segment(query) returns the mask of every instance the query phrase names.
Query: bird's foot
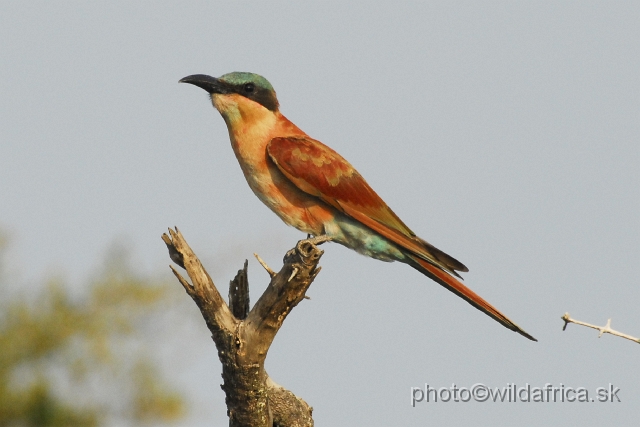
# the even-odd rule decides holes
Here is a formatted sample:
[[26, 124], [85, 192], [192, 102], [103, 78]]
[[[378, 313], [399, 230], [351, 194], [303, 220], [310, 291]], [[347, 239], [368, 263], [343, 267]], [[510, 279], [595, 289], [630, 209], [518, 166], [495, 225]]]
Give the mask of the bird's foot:
[[331, 239], [333, 238], [327, 235], [323, 235], [311, 237], [312, 236], [308, 234], [306, 241], [310, 242], [309, 243], [317, 246], [329, 241], [333, 240]]
[[333, 240], [330, 236], [326, 235], [320, 235], [322, 236], [317, 236], [298, 241], [296, 248], [288, 251], [283, 260], [284, 264], [292, 257], [300, 256], [302, 258], [302, 262], [305, 262], [304, 258], [310, 257], [314, 258], [318, 258], [322, 255], [323, 251], [315, 248], [323, 243]]

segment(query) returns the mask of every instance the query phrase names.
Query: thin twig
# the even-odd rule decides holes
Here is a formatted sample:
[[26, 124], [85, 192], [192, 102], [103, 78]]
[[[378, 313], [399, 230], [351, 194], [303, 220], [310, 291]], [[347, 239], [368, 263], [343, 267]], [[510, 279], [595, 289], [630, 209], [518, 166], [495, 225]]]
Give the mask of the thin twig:
[[608, 319], [606, 326], [598, 326], [594, 325], [584, 322], [573, 319], [569, 316], [569, 313], [565, 313], [562, 317], [565, 323], [563, 327], [563, 332], [569, 323], [574, 323], [580, 325], [598, 330], [600, 332], [598, 337], [600, 337], [606, 333], [621, 337], [635, 342], [640, 344], [640, 339], [620, 332], [615, 330], [611, 329], [611, 319]]
[[254, 255], [263, 268], [267, 271], [271, 278], [272, 278], [277, 275], [277, 273], [271, 269], [261, 257], [256, 253], [254, 253]]

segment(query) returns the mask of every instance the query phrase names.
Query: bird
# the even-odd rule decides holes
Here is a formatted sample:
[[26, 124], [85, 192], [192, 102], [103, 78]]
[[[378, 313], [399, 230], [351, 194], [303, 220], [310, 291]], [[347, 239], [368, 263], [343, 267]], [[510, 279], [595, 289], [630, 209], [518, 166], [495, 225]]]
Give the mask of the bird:
[[538, 341], [461, 282], [459, 272], [468, 272], [468, 267], [419, 237], [394, 213], [351, 164], [335, 151], [321, 142], [310, 137], [281, 113], [275, 90], [268, 80], [257, 74], [246, 72], [232, 72], [217, 78], [203, 74], [190, 75], [178, 80], [201, 88], [208, 92], [212, 103], [226, 123], [232, 148], [250, 188], [260, 200], [287, 224], [309, 235], [322, 236], [364, 255], [387, 262], [396, 261], [407, 264], [460, 297], [507, 328], [533, 341]]

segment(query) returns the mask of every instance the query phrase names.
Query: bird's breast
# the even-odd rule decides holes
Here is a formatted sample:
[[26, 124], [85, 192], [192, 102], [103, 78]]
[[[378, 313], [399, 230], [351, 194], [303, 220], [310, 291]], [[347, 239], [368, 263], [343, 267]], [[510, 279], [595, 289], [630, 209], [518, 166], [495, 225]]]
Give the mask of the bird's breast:
[[257, 197], [286, 223], [304, 232], [316, 235], [324, 234], [324, 223], [332, 218], [332, 209], [318, 199], [304, 192], [294, 185], [278, 168], [269, 157], [267, 151], [267, 146], [272, 139], [277, 136], [289, 136], [305, 134], [293, 125], [288, 127], [286, 123], [278, 123], [274, 115], [274, 120], [263, 120], [258, 123], [246, 124], [239, 126], [229, 126], [229, 131], [232, 147], [248, 184]]

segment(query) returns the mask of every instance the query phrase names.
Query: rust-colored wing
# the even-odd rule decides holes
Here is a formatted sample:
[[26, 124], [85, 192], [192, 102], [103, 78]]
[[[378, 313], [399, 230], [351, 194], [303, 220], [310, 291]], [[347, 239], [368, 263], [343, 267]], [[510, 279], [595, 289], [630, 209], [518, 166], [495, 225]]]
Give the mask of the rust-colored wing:
[[266, 148], [270, 157], [287, 178], [303, 191], [317, 197], [377, 232], [386, 238], [423, 259], [450, 273], [458, 275], [454, 271], [469, 271], [463, 264], [416, 236], [384, 202], [353, 167], [339, 154], [319, 141], [306, 137], [290, 137], [286, 138], [274, 138]]
[[267, 147], [267, 152], [280, 171], [300, 189], [320, 199], [365, 225], [407, 251], [410, 265], [462, 298], [506, 327], [534, 341], [536, 340], [499, 311], [448, 273], [456, 275], [455, 271], [469, 271], [463, 264], [419, 238], [407, 227], [372, 189], [355, 169], [335, 151], [318, 141], [305, 137], [291, 137], [287, 138], [274, 138]]

